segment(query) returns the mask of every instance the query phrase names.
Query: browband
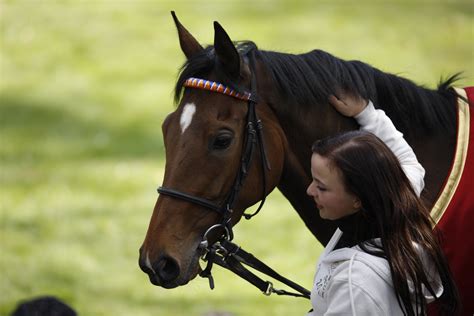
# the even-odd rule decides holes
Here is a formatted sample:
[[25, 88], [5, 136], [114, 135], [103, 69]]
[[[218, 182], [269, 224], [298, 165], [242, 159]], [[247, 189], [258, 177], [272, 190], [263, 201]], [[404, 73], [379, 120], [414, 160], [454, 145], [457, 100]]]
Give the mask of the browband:
[[183, 85], [187, 87], [206, 90], [216, 92], [230, 96], [238, 99], [247, 101], [252, 100], [252, 95], [248, 92], [244, 92], [240, 93], [226, 86], [225, 86], [220, 83], [208, 80], [198, 78], [190, 77], [185, 81]]

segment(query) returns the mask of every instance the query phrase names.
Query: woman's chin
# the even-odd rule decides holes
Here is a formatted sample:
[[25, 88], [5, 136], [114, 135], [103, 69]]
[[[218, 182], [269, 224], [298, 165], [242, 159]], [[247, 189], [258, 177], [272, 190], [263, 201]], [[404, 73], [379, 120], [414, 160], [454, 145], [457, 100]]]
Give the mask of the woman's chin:
[[328, 218], [328, 215], [323, 208], [319, 208], [319, 214], [322, 219], [330, 220], [330, 218]]

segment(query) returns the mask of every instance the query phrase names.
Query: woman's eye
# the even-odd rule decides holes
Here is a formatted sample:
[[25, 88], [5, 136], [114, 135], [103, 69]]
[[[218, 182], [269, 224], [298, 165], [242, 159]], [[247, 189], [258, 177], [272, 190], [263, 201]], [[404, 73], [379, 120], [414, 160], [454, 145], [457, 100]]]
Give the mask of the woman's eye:
[[326, 191], [326, 188], [319, 186], [317, 186], [317, 189], [320, 191]]
[[223, 150], [227, 148], [231, 145], [233, 138], [232, 134], [228, 132], [221, 134], [214, 138], [211, 145], [211, 149], [216, 150]]

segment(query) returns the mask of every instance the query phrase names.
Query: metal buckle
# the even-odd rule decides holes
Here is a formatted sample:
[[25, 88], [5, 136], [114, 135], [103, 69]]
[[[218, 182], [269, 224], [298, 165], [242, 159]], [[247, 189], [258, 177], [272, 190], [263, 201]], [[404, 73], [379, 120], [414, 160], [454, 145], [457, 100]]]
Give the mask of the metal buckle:
[[222, 256], [224, 259], [228, 254], [228, 253], [227, 249], [222, 246], [222, 245], [218, 242], [213, 245], [213, 246], [216, 251], [216, 254]]
[[264, 295], [269, 296], [273, 293], [273, 286], [272, 282], [267, 281], [267, 285], [268, 285], [266, 290], [263, 293]]

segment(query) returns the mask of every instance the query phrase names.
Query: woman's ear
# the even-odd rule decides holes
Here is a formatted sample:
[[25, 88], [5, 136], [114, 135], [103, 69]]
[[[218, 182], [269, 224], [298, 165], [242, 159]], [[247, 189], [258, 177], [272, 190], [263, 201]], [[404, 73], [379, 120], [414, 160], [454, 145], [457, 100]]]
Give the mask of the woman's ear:
[[358, 209], [357, 210], [361, 209], [362, 205], [362, 204], [359, 198], [357, 197], [355, 197], [353, 203], [353, 205], [354, 209]]

